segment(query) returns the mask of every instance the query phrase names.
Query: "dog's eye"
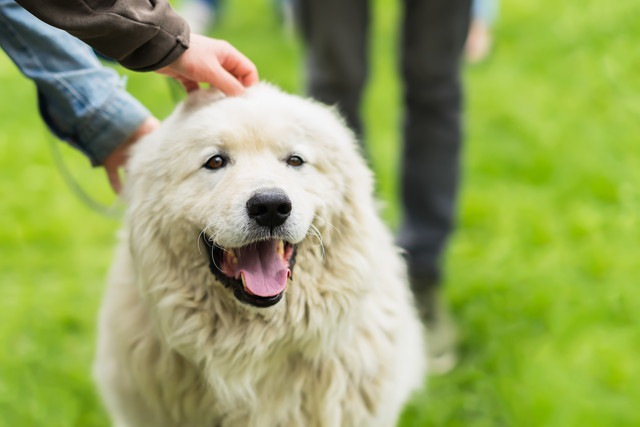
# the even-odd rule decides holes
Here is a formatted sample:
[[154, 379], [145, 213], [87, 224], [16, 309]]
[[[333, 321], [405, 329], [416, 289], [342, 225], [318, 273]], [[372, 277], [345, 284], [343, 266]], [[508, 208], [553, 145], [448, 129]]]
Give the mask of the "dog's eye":
[[303, 165], [304, 161], [301, 157], [296, 155], [292, 155], [286, 161], [289, 166], [298, 167]]
[[225, 156], [221, 155], [215, 155], [208, 159], [204, 165], [203, 166], [204, 168], [212, 170], [215, 170], [223, 168], [228, 163], [228, 159]]

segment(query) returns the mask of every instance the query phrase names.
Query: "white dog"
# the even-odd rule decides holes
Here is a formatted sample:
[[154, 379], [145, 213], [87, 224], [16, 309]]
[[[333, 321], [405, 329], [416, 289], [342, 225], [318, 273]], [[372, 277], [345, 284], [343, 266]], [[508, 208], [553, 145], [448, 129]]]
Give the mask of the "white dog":
[[409, 395], [423, 384], [426, 360], [421, 329], [408, 288], [404, 264], [387, 228], [378, 216], [372, 194], [372, 176], [358, 152], [354, 137], [332, 109], [261, 84], [239, 97], [228, 98], [205, 90], [193, 95], [154, 133], [138, 144], [131, 157], [127, 192], [128, 210], [126, 224], [101, 313], [95, 373], [103, 398], [117, 427], [392, 427]]

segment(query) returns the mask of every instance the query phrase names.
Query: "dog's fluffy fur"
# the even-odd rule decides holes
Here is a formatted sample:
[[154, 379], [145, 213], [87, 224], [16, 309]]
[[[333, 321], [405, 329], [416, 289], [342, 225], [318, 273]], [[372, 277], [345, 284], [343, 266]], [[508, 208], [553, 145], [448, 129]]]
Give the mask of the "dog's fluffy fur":
[[[108, 410], [117, 427], [386, 427], [393, 426], [410, 393], [422, 385], [426, 368], [422, 334], [408, 287], [404, 264], [391, 235], [379, 217], [372, 194], [372, 176], [359, 153], [354, 137], [334, 110], [262, 84], [233, 99], [205, 90], [190, 96], [158, 130], [137, 145], [131, 159], [126, 195], [129, 209], [101, 313], [95, 375]], [[261, 309], [238, 300], [210, 269], [210, 250], [203, 237], [226, 249], [238, 247], [273, 236], [298, 245], [295, 265], [280, 302]], [[292, 209], [284, 226], [263, 230], [247, 215], [247, 200], [262, 188], [277, 188], [288, 195]], [[212, 156], [222, 153], [228, 161], [224, 167], [213, 170], [202, 167]], [[292, 154], [305, 160], [303, 164], [286, 164]]]

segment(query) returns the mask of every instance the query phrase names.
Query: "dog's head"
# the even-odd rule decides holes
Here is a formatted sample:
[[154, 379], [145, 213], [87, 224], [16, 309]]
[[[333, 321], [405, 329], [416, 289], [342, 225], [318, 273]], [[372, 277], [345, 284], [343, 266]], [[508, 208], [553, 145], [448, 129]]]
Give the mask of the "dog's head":
[[[281, 299], [294, 268], [298, 245], [333, 222], [337, 213], [344, 215], [359, 193], [369, 197], [371, 182], [370, 175], [359, 154], [352, 134], [333, 110], [314, 102], [285, 94], [271, 86], [262, 84], [248, 90], [240, 97], [226, 98], [214, 92], [201, 91], [193, 95], [152, 135], [137, 145], [130, 161], [130, 180], [127, 191], [130, 204], [130, 225], [133, 245], [140, 245], [138, 253], [145, 252], [149, 239], [162, 246], [172, 256], [154, 261], [162, 263], [193, 256], [207, 258], [212, 274], [238, 301], [259, 307], [273, 306]], [[192, 253], [198, 244], [201, 254]]]

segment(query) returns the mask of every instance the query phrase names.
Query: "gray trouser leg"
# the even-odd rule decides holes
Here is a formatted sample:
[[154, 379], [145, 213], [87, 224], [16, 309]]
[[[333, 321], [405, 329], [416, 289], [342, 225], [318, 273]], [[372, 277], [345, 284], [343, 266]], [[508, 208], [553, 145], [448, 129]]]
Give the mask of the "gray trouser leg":
[[405, 8], [402, 39], [401, 67], [404, 84], [405, 117], [404, 126], [404, 147], [402, 155], [401, 197], [404, 210], [399, 236], [399, 244], [407, 250], [410, 272], [415, 285], [422, 286], [437, 284], [440, 279], [440, 260], [454, 225], [458, 188], [461, 141], [461, 118], [462, 102], [460, 76], [461, 56], [468, 28], [470, 9], [470, 0], [404, 0]]
[[367, 33], [369, 22], [369, 11], [368, 0], [295, 0], [297, 18], [306, 48], [307, 88], [309, 94], [316, 99], [330, 105], [337, 105], [346, 118], [349, 125], [358, 135], [362, 135], [362, 125], [360, 115], [360, 103], [367, 76]]
[[[415, 283], [433, 284], [438, 282], [440, 275], [440, 259], [454, 224], [456, 198], [458, 189], [459, 160], [461, 140], [461, 90], [459, 72], [462, 51], [467, 32], [470, 10], [470, 0], [404, 0], [405, 14], [402, 27], [402, 75], [405, 86], [405, 102], [404, 145], [401, 164], [402, 200], [404, 211], [399, 237], [400, 244], [407, 250], [410, 270]], [[367, 34], [369, 19], [368, 0], [296, 0], [298, 20], [307, 50], [308, 93], [319, 100], [329, 104], [337, 104], [345, 115], [350, 126], [358, 133], [362, 132], [359, 110], [362, 93], [367, 75]]]

